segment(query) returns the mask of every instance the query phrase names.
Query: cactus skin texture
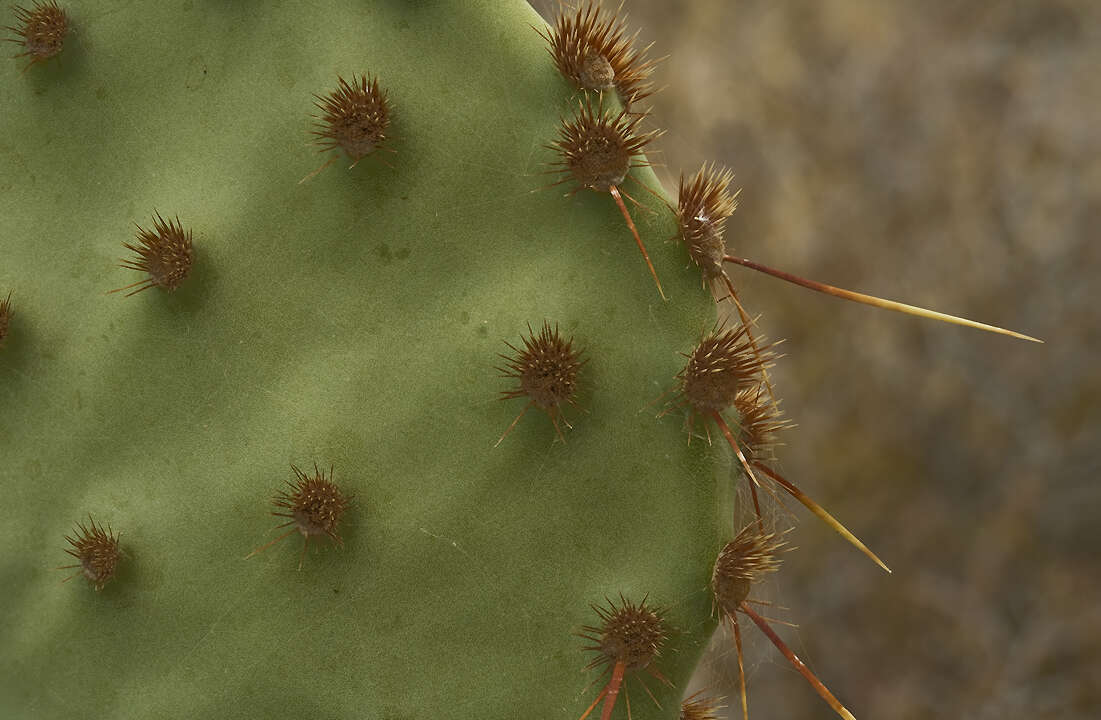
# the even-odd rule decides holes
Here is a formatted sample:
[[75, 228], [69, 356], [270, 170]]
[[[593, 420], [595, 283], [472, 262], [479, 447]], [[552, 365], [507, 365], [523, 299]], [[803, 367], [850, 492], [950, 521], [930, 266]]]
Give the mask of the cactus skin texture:
[[[0, 284], [18, 306], [0, 357], [0, 485], [7, 509], [0, 534], [0, 716], [6, 718], [347, 717], [383, 719], [577, 718], [595, 696], [578, 633], [607, 596], [665, 607], [661, 671], [674, 687], [650, 683], [662, 710], [630, 684], [633, 718], [675, 718], [685, 684], [715, 625], [707, 583], [715, 553], [732, 531], [732, 466], [727, 448], [687, 441], [680, 415], [655, 418], [655, 404], [716, 312], [682, 249], [672, 242], [674, 219], [664, 208], [633, 212], [671, 299], [662, 303], [614, 204], [605, 195], [544, 188], [559, 120], [577, 105], [532, 26], [543, 22], [522, 0], [297, 3], [133, 2], [66, 3], [73, 31], [59, 59], [26, 71], [14, 60], [0, 72]], [[500, 447], [493, 446], [518, 409], [496, 398], [507, 385], [494, 369], [503, 345], [547, 319], [586, 349], [576, 413], [563, 444], [546, 413], [529, 413]], [[298, 186], [319, 160], [311, 140], [313, 97], [354, 73], [377, 75], [394, 108], [391, 163], [339, 164]], [[283, 542], [246, 561], [246, 553], [274, 538], [269, 498], [290, 478], [289, 464], [330, 468], [355, 500], [341, 519], [342, 548], [314, 542], [299, 572], [299, 543]], [[184, 219], [194, 235], [194, 267], [177, 290], [114, 295], [124, 244], [154, 210]], [[118, 574], [98, 593], [82, 580], [62, 584], [66, 534], [89, 513], [122, 535]], [[656, 186], [649, 169], [631, 175]]]

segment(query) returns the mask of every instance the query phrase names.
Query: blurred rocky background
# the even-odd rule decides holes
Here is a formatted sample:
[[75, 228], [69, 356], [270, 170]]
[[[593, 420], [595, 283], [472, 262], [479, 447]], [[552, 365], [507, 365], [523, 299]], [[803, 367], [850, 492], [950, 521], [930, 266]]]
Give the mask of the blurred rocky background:
[[[779, 452], [783, 472], [834, 513], [892, 565], [894, 576], [884, 574], [800, 508], [783, 570], [756, 595], [776, 603], [766, 614], [799, 624], [777, 629], [858, 718], [1101, 718], [1101, 452], [1101, 291], [1089, 281], [1101, 281], [1101, 8], [1096, 0], [926, 1], [876, 0], [625, 0], [630, 25], [661, 56], [652, 124], [666, 129], [658, 171], [673, 192], [678, 174], [715, 160], [732, 168], [743, 191], [726, 235], [731, 251], [806, 277], [1015, 329], [1047, 340], [1037, 345], [834, 300], [744, 269], [730, 268], [741, 297], [768, 336], [787, 339], [773, 376], [789, 417], [798, 423]], [[835, 716], [758, 631], [744, 620], [751, 718], [829, 718]], [[731, 638], [719, 633], [695, 685], [727, 695], [728, 717], [741, 717]], [[557, 1], [531, 0], [547, 18]]]

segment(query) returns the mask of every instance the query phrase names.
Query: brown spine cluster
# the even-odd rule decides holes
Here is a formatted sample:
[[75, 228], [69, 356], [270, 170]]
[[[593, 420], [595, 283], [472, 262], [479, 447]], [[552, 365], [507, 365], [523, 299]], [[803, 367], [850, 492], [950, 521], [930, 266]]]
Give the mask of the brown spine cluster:
[[581, 187], [603, 192], [610, 192], [612, 188], [622, 184], [631, 168], [648, 166], [644, 158], [644, 148], [661, 133], [657, 131], [639, 132], [639, 125], [647, 115], [622, 111], [615, 114], [606, 113], [601, 98], [594, 104], [589, 98], [579, 102], [579, 109], [572, 120], [563, 119], [559, 128], [559, 138], [549, 147], [559, 154], [560, 160], [550, 164], [566, 175], [560, 182], [564, 182], [572, 177]]
[[13, 312], [11, 308], [11, 290], [4, 300], [0, 300], [0, 346], [2, 346], [4, 340], [7, 336]]
[[43, 62], [57, 55], [62, 51], [65, 38], [68, 32], [68, 18], [64, 10], [59, 7], [55, 0], [46, 2], [35, 2], [33, 8], [15, 7], [14, 12], [22, 25], [18, 27], [6, 26], [20, 37], [7, 39], [21, 45], [24, 50], [15, 57], [30, 57], [30, 62], [25, 70], [36, 63]]
[[[648, 606], [645, 598], [637, 605], [620, 595], [620, 607], [606, 597], [607, 607], [591, 606], [601, 620], [600, 626], [585, 626], [580, 636], [595, 643], [584, 647], [585, 650], [598, 652], [597, 656], [586, 666], [587, 670], [604, 666], [612, 670], [611, 678], [596, 699], [580, 718], [584, 720], [601, 701], [605, 702], [601, 717], [605, 720], [610, 716], [627, 673], [634, 674], [644, 669], [655, 678], [666, 684], [670, 683], [651, 663], [659, 656], [667, 635], [661, 613], [657, 610]], [[643, 687], [650, 694], [644, 683]]]
[[737, 207], [737, 196], [727, 192], [734, 175], [728, 170], [720, 172], [713, 166], [705, 164], [694, 176], [687, 180], [682, 173], [680, 178], [676, 214], [680, 240], [684, 243], [691, 259], [700, 269], [705, 281], [711, 281], [725, 276], [723, 261], [726, 251], [724, 236], [726, 219], [731, 216]]
[[315, 104], [323, 115], [316, 116], [318, 129], [313, 131], [322, 152], [341, 148], [352, 161], [352, 168], [362, 159], [376, 150], [384, 147], [391, 118], [391, 108], [386, 92], [380, 89], [377, 77], [373, 78], [366, 74], [358, 78], [353, 74], [351, 83], [338, 76], [338, 89], [325, 96], [315, 95]]
[[105, 584], [115, 576], [120, 554], [119, 545], [119, 536], [114, 535], [110, 527], [97, 526], [93, 519], [89, 516], [89, 526], [79, 523], [73, 536], [65, 536], [65, 540], [73, 547], [66, 548], [65, 552], [77, 559], [79, 564], [64, 566], [58, 569], [80, 568], [77, 574], [68, 577], [65, 581], [82, 574], [97, 592], [101, 590]]
[[587, 666], [588, 670], [605, 664], [612, 665], [622, 662], [626, 670], [636, 670], [646, 667], [658, 655], [666, 636], [660, 614], [646, 605], [646, 600], [636, 605], [621, 596], [619, 608], [613, 601], [606, 599], [607, 607], [591, 606], [601, 619], [601, 626], [586, 626], [584, 637], [598, 643], [583, 649], [596, 651], [600, 654]]
[[627, 36], [624, 18], [604, 10], [593, 0], [586, 0], [575, 7], [561, 6], [552, 26], [540, 34], [549, 44], [548, 50], [561, 74], [582, 90], [602, 91], [615, 89], [627, 108], [654, 93], [651, 77], [655, 62], [645, 58], [648, 47], [638, 51], [633, 47], [638, 35]]
[[761, 374], [775, 359], [771, 344], [758, 348], [749, 334], [748, 326], [740, 325], [736, 328], [720, 329], [707, 334], [690, 354], [683, 355], [689, 360], [677, 377], [679, 383], [679, 398], [696, 413], [706, 416], [725, 411], [736, 403], [740, 392], [756, 387], [761, 381]]
[[255, 550], [246, 557], [250, 557], [268, 548], [295, 532], [305, 537], [298, 568], [301, 569], [311, 536], [327, 536], [337, 545], [343, 546], [343, 542], [338, 532], [339, 523], [350, 501], [332, 480], [333, 472], [331, 467], [328, 476], [315, 465], [315, 474], [308, 475], [295, 466], [290, 465], [296, 477], [296, 482], [285, 481], [289, 489], [279, 491], [272, 501], [273, 505], [288, 512], [272, 511], [272, 515], [290, 519], [276, 529], [290, 526], [290, 530], [269, 543]]
[[124, 247], [136, 254], [136, 258], [122, 261], [120, 267], [146, 273], [148, 277], [130, 285], [109, 292], [116, 292], [136, 287], [127, 296], [133, 295], [153, 287], [160, 287], [167, 291], [175, 290], [189, 274], [193, 261], [192, 231], [184, 231], [178, 219], [165, 221], [159, 213], [155, 213], [153, 230], [147, 230], [137, 226], [137, 244], [124, 243]]
[[705, 695], [702, 690], [685, 699], [682, 703], [678, 720], [721, 720], [720, 711], [726, 707], [720, 698]]
[[567, 427], [572, 427], [561, 414], [562, 407], [567, 404], [576, 406], [576, 395], [580, 370], [587, 360], [582, 358], [583, 351], [573, 348], [573, 338], [565, 339], [560, 335], [557, 323], [553, 328], [545, 320], [538, 336], [528, 324], [528, 335], [522, 338], [523, 350], [505, 341], [514, 354], [510, 356], [499, 354], [500, 358], [506, 361], [505, 366], [495, 368], [505, 377], [517, 380], [517, 384], [512, 388], [501, 392], [500, 399], [504, 400], [527, 397], [528, 403], [502, 436], [498, 443], [511, 431], [527, 409], [533, 406], [547, 413], [551, 419], [559, 438], [565, 441], [558, 423], [560, 417]]
[[746, 599], [753, 584], [763, 575], [778, 570], [780, 562], [776, 554], [785, 544], [777, 533], [761, 533], [754, 523], [742, 529], [735, 538], [724, 546], [718, 555], [713, 569], [711, 585], [715, 602], [724, 617], [731, 617]]

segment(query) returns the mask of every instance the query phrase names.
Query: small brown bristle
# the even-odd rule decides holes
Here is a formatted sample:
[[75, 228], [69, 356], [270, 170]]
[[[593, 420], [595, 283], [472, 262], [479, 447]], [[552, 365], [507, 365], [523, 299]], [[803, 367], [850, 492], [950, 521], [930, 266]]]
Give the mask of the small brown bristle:
[[148, 277], [130, 285], [109, 292], [114, 292], [137, 287], [126, 296], [136, 294], [152, 287], [160, 287], [167, 291], [175, 290], [189, 274], [193, 261], [192, 232], [183, 230], [178, 218], [166, 221], [155, 211], [153, 230], [146, 230], [137, 225], [137, 244], [124, 243], [124, 247], [137, 254], [137, 258], [122, 261], [119, 267], [146, 273]]
[[273, 516], [289, 518], [288, 522], [281, 524], [278, 528], [292, 526], [290, 530], [266, 545], [253, 551], [246, 558], [260, 552], [295, 532], [299, 533], [305, 538], [299, 565], [300, 569], [311, 537], [322, 535], [328, 536], [336, 545], [344, 545], [337, 529], [341, 519], [351, 501], [332, 480], [333, 472], [331, 467], [328, 477], [315, 466], [315, 472], [312, 476], [305, 473], [296, 466], [290, 465], [296, 477], [296, 482], [286, 481], [289, 490], [280, 490], [273, 499], [272, 504], [289, 512], [272, 511]]
[[719, 711], [724, 708], [721, 697], [704, 696], [702, 690], [683, 700], [678, 720], [720, 720]]
[[759, 382], [763, 370], [770, 366], [775, 357], [771, 349], [774, 344], [756, 345], [748, 332], [748, 326], [742, 324], [736, 329], [713, 332], [704, 337], [693, 351], [686, 355], [688, 362], [676, 378], [680, 381], [680, 396], [695, 412], [706, 415], [717, 412], [722, 412], [734, 404], [740, 391]]
[[685, 245], [692, 260], [701, 270], [706, 280], [712, 280], [724, 275], [723, 259], [726, 254], [725, 242], [723, 238], [726, 220], [737, 207], [736, 193], [732, 196], [727, 189], [734, 176], [729, 170], [719, 171], [714, 167], [706, 164], [688, 181], [681, 175], [679, 184], [677, 218], [680, 239]]
[[751, 587], [762, 575], [776, 570], [781, 562], [775, 555], [785, 544], [777, 533], [763, 533], [756, 522], [748, 525], [731, 541], [726, 544], [717, 556], [712, 575], [712, 590], [717, 604], [723, 614], [732, 616], [748, 595]]
[[10, 290], [5, 300], [0, 300], [0, 347], [2, 347], [4, 340], [7, 336], [10, 323], [13, 313], [11, 309], [11, 292]]
[[79, 561], [78, 565], [63, 566], [58, 569], [79, 568], [79, 574], [83, 575], [97, 592], [115, 576], [120, 553], [118, 536], [114, 535], [110, 527], [97, 526], [89, 515], [89, 527], [79, 522], [74, 536], [65, 536], [66, 541], [73, 547], [64, 550]]
[[561, 159], [551, 165], [561, 167], [559, 172], [570, 175], [582, 187], [602, 192], [609, 192], [623, 182], [631, 168], [646, 166], [647, 162], [635, 162], [642, 156], [645, 146], [661, 133], [655, 131], [637, 133], [638, 124], [647, 116], [643, 113], [629, 113], [624, 110], [613, 116], [605, 113], [602, 96], [595, 105], [588, 99], [579, 103], [579, 110], [572, 120], [563, 119], [559, 129], [559, 137], [550, 147], [558, 152]]
[[577, 405], [575, 400], [580, 369], [588, 360], [582, 358], [583, 351], [574, 349], [573, 338], [563, 339], [559, 333], [557, 323], [553, 328], [545, 320], [539, 335], [535, 335], [529, 323], [527, 337], [522, 337], [524, 348], [520, 349], [508, 342], [504, 343], [514, 352], [512, 356], [498, 355], [507, 362], [504, 367], [496, 367], [503, 377], [515, 378], [519, 382], [513, 389], [501, 391], [501, 399], [529, 397], [529, 403], [548, 413], [557, 430], [562, 404]]
[[762, 386], [742, 389], [735, 398], [734, 407], [739, 416], [739, 444], [746, 458], [751, 462], [766, 462], [775, 459], [774, 448], [778, 445], [776, 434], [781, 431], [792, 428], [794, 424], [783, 418], [777, 402], [765, 396], [767, 393]]
[[62, 51], [64, 41], [68, 31], [68, 16], [53, 0], [46, 2], [35, 2], [34, 7], [29, 10], [23, 7], [14, 8], [18, 20], [22, 23], [21, 27], [6, 27], [19, 35], [18, 39], [8, 39], [23, 46], [24, 50], [14, 57], [30, 56], [31, 60], [27, 67], [46, 60], [57, 55]]
[[373, 78], [366, 74], [358, 78], [353, 74], [351, 84], [338, 76], [338, 89], [324, 97], [315, 95], [315, 105], [323, 112], [322, 116], [316, 116], [318, 129], [313, 131], [322, 152], [339, 148], [343, 150], [353, 162], [352, 166], [384, 145], [391, 120], [390, 105], [386, 92], [380, 89], [377, 77]]
[[606, 599], [607, 607], [591, 606], [601, 619], [601, 626], [585, 626], [583, 637], [598, 644], [583, 648], [601, 653], [586, 667], [591, 668], [606, 664], [611, 666], [621, 662], [627, 671], [644, 668], [659, 655], [666, 636], [661, 613], [647, 606], [645, 599], [637, 606], [620, 595], [621, 606], [617, 608], [613, 601]]
[[650, 78], [656, 62], [645, 59], [645, 50], [639, 51], [632, 47], [638, 35], [627, 36], [624, 19], [602, 9], [595, 0], [586, 0], [574, 8], [561, 3], [553, 25], [545, 31], [537, 30], [549, 45], [548, 50], [560, 72], [580, 89], [596, 91], [616, 89], [622, 101], [627, 107], [653, 94], [653, 84]]

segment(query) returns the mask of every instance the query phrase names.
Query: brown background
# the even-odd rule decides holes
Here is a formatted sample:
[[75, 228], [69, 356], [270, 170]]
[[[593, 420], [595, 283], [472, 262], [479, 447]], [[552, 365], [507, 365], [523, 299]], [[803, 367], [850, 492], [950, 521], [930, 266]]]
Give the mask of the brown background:
[[[668, 59], [659, 66], [653, 123], [669, 131], [660, 143], [667, 187], [708, 159], [731, 166], [744, 190], [726, 237], [732, 251], [804, 276], [1017, 329], [1048, 341], [1041, 346], [840, 302], [737, 267], [730, 270], [741, 296], [769, 336], [788, 339], [774, 377], [788, 415], [799, 424], [780, 451], [782, 470], [868, 542], [896, 571], [888, 577], [801, 510], [782, 573], [756, 594], [785, 606], [767, 613], [800, 624], [782, 634], [858, 718], [1101, 717], [1098, 441], [1101, 436], [1101, 293], [1086, 284], [1101, 268], [1101, 4], [1088, 0], [1023, 0], [1013, 2], [842, 0], [626, 1], [630, 27]], [[830, 711], [755, 629], [745, 626], [752, 717], [834, 717]], [[730, 637], [721, 634], [698, 681], [728, 695], [729, 717], [740, 717]], [[553, 0], [532, 0], [545, 17]]]

